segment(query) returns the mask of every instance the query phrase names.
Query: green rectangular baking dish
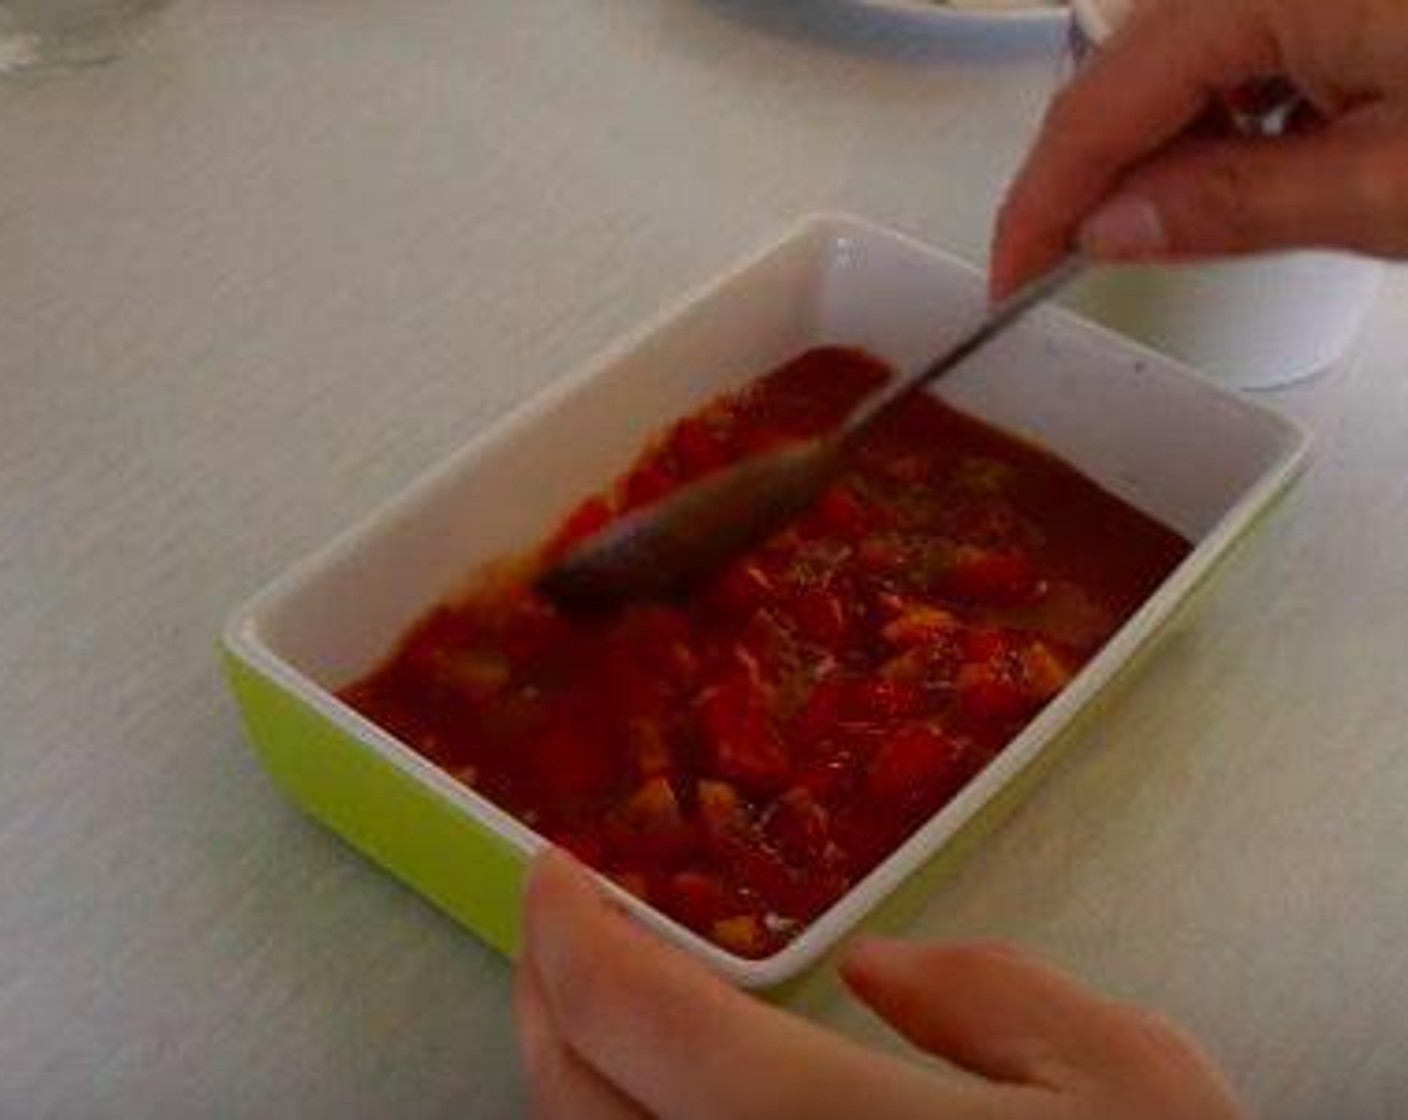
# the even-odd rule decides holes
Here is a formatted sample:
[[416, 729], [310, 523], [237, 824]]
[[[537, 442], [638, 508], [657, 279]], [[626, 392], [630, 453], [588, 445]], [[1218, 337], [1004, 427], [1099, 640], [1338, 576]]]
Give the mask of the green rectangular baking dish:
[[[334, 693], [378, 663], [418, 615], [461, 590], [479, 565], [530, 548], [582, 497], [617, 476], [652, 433], [704, 401], [814, 345], [858, 345], [904, 369], [922, 362], [982, 309], [983, 279], [966, 263], [858, 218], [824, 215], [807, 219], [767, 249], [693, 295], [485, 432], [366, 520], [280, 577], [231, 614], [223, 635], [224, 661], [251, 739], [277, 784], [304, 809], [501, 952], [516, 951], [524, 867], [543, 839], [342, 703]], [[1167, 628], [1238, 540], [1271, 508], [1307, 462], [1310, 438], [1296, 423], [1179, 365], [1057, 309], [1042, 310], [946, 382], [943, 393], [953, 404], [1046, 445], [1115, 493], [1186, 535], [1196, 548], [1094, 660], [969, 786], [792, 943], [764, 960], [745, 960], [714, 946], [623, 892], [621, 897], [643, 920], [745, 987], [772, 988], [800, 977], [908, 879], [911, 892], [978, 838], [1024, 792], [1077, 722]]]

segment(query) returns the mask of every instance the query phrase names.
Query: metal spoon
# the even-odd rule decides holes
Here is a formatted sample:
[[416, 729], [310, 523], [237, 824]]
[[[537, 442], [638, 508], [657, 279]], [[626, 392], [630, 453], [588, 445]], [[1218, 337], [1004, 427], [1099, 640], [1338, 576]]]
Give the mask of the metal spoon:
[[844, 469], [847, 453], [878, 419], [906, 397], [945, 375], [1033, 307], [1051, 297], [1081, 273], [1084, 261], [1072, 256], [993, 307], [979, 325], [923, 370], [888, 384], [860, 403], [844, 423], [828, 434], [742, 460], [678, 490], [655, 503], [622, 516], [573, 548], [538, 577], [535, 588], [563, 611], [598, 615], [635, 601], [669, 599], [680, 596], [743, 551], [765, 539], [808, 508]]

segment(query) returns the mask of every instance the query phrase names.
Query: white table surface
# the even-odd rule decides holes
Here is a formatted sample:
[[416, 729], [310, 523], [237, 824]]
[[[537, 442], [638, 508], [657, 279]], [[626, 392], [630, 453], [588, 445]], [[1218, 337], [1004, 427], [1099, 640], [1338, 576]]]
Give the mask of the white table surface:
[[[926, 36], [921, 25], [813, 0], [184, 0], [139, 57], [81, 76], [0, 90], [0, 1118], [515, 1116], [521, 1109], [505, 963], [285, 804], [247, 750], [213, 656], [221, 614], [256, 585], [641, 317], [814, 208], [851, 208], [978, 258], [999, 187], [1021, 149], [1055, 73], [1054, 39]], [[1398, 274], [1345, 367], [1274, 398], [1320, 434], [1319, 463], [1279, 517], [1226, 573], [1195, 625], [1161, 655], [986, 850], [935, 895], [919, 928], [936, 937], [1011, 939], [1071, 967], [1108, 992], [1161, 1006], [1197, 1031], [1266, 1116], [1351, 1120], [1396, 1114], [1408, 1101], [1408, 348], [1408, 283]], [[827, 1015], [850, 1034], [884, 1039], [863, 1015], [839, 1006]]]

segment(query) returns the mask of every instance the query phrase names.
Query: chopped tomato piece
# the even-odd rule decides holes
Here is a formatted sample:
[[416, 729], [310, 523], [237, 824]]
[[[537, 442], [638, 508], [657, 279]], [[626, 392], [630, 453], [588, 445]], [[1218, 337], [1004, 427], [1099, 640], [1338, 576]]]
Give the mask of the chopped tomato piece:
[[857, 553], [858, 562], [861, 568], [870, 575], [880, 577], [893, 576], [904, 571], [909, 561], [908, 552], [903, 542], [896, 536], [870, 536], [860, 543]]
[[970, 601], [999, 605], [1020, 603], [1034, 598], [1040, 592], [1041, 582], [1031, 561], [1025, 554], [1014, 550], [988, 550], [969, 545], [960, 545], [955, 550], [940, 584], [946, 593]]
[[716, 781], [700, 781], [695, 789], [699, 816], [707, 840], [717, 845], [726, 843], [742, 837], [748, 829], [749, 821], [746, 807], [736, 790], [726, 782]]
[[847, 743], [832, 747], [824, 754], [811, 760], [799, 770], [796, 784], [810, 793], [818, 802], [831, 807], [845, 804], [852, 796], [862, 775], [862, 761], [853, 744]]
[[989, 549], [1009, 549], [1040, 538], [1042, 534], [1009, 503], [1001, 498], [987, 497], [962, 503], [957, 507], [954, 527], [959, 537], [970, 544]]
[[865, 719], [877, 722], [887, 722], [913, 714], [924, 704], [923, 692], [914, 681], [877, 676], [857, 680], [852, 688], [851, 709], [856, 718]]
[[1032, 698], [1022, 683], [1015, 679], [1011, 667], [996, 662], [969, 663], [960, 670], [957, 680], [957, 698], [959, 710], [966, 720], [975, 723], [1005, 723], [1019, 718], [1032, 709]]
[[717, 875], [702, 872], [686, 870], [677, 873], [671, 877], [669, 885], [669, 896], [677, 916], [688, 926], [707, 931], [713, 923], [726, 915], [730, 906], [730, 899], [728, 893]]
[[839, 593], [820, 587], [807, 587], [790, 593], [784, 600], [784, 612], [802, 638], [828, 648], [843, 643], [849, 635], [851, 621], [843, 599]]
[[891, 644], [902, 648], [931, 643], [951, 636], [961, 627], [961, 623], [952, 612], [929, 604], [918, 603], [906, 605], [898, 616], [884, 626], [882, 636]]
[[701, 698], [698, 706], [701, 728], [710, 749], [716, 773], [748, 790], [762, 793], [779, 788], [785, 783], [790, 767], [787, 751], [759, 690], [746, 676], [736, 673]]
[[631, 722], [628, 728], [628, 737], [632, 754], [638, 773], [643, 777], [652, 777], [666, 773], [675, 767], [675, 758], [665, 731], [657, 721], [650, 719], [638, 719]]
[[858, 678], [837, 676], [826, 677], [814, 687], [793, 728], [794, 733], [803, 743], [816, 743], [828, 737], [842, 723], [882, 723], [917, 712], [924, 704], [924, 692], [915, 681], [881, 676]]
[[690, 857], [700, 846], [698, 826], [686, 819], [673, 788], [667, 778], [657, 777], [648, 780], [615, 811], [605, 825], [612, 849], [620, 857], [654, 869], [670, 868]]
[[831, 839], [828, 813], [805, 787], [797, 786], [786, 791], [776, 802], [764, 825], [766, 833], [782, 854], [795, 865], [805, 866], [819, 859]]
[[940, 641], [932, 644], [912, 646], [884, 663], [880, 668], [880, 677], [903, 684], [920, 691], [942, 689], [948, 686], [957, 670], [959, 655], [950, 642]]
[[558, 644], [567, 631], [567, 623], [536, 596], [520, 595], [513, 598], [486, 627], [497, 639], [501, 650], [513, 664], [517, 665], [534, 660], [546, 650]]
[[765, 955], [769, 947], [769, 938], [765, 927], [758, 915], [748, 914], [721, 919], [713, 923], [710, 933], [711, 938], [722, 947], [738, 955], [748, 957], [759, 957]]
[[963, 779], [960, 749], [952, 740], [927, 724], [908, 724], [894, 732], [871, 760], [867, 773], [867, 786], [871, 795], [878, 803], [901, 809], [937, 803], [939, 798], [954, 791]]
[[673, 789], [667, 779], [658, 776], [650, 779], [640, 786], [625, 804], [623, 810], [624, 819], [635, 828], [652, 832], [663, 832], [680, 827], [683, 823], [683, 817]]
[[847, 693], [847, 684], [841, 677], [833, 675], [823, 678], [815, 684], [792, 726], [792, 733], [802, 744], [813, 744], [827, 737], [840, 719], [843, 712]]
[[511, 664], [505, 656], [495, 651], [480, 649], [451, 649], [439, 651], [428, 669], [433, 677], [447, 688], [460, 692], [471, 702], [482, 702], [492, 699], [508, 685], [512, 674]]
[[851, 489], [843, 484], [837, 484], [830, 487], [818, 501], [813, 514], [813, 521], [822, 530], [845, 540], [860, 539], [873, 524], [873, 515]]
[[1029, 690], [1035, 699], [1044, 701], [1058, 694], [1072, 678], [1073, 671], [1063, 658], [1044, 642], [1036, 641], [1027, 646], [1022, 653], [1022, 661]]
[[791, 896], [796, 886], [795, 877], [779, 853], [766, 844], [755, 842], [730, 853], [736, 881], [744, 890], [761, 899], [779, 901], [785, 900]]
[[1008, 655], [1014, 650], [1014, 643], [1007, 633], [1000, 628], [979, 626], [966, 629], [962, 636], [962, 653], [970, 661], [991, 661]]

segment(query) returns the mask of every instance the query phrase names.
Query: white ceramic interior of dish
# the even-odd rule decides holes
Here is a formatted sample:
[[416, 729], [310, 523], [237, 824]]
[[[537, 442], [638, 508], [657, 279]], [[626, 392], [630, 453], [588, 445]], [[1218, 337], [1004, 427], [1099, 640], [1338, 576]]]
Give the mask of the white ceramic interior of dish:
[[[531, 549], [581, 499], [625, 470], [647, 438], [677, 417], [812, 346], [833, 343], [860, 346], [905, 369], [924, 361], [980, 313], [984, 281], [969, 264], [864, 221], [843, 215], [810, 217], [771, 248], [691, 297], [490, 429], [360, 525], [287, 573], [230, 618], [225, 640], [233, 653], [301, 696], [379, 754], [528, 852], [542, 841], [338, 701], [331, 693], [373, 668], [421, 613], [460, 591], [478, 566]], [[747, 961], [722, 951], [632, 898], [626, 900], [644, 920], [746, 986], [773, 986], [806, 969], [904, 878], [934, 853], [1037, 755], [1169, 617], [1223, 553], [1290, 482], [1306, 457], [1309, 439], [1295, 423], [1168, 360], [1058, 309], [1045, 309], [978, 356], [943, 385], [943, 395], [961, 408], [1043, 443], [1112, 491], [1197, 542], [1194, 552], [1064, 692], [963, 792], [791, 944], [766, 961]]]

